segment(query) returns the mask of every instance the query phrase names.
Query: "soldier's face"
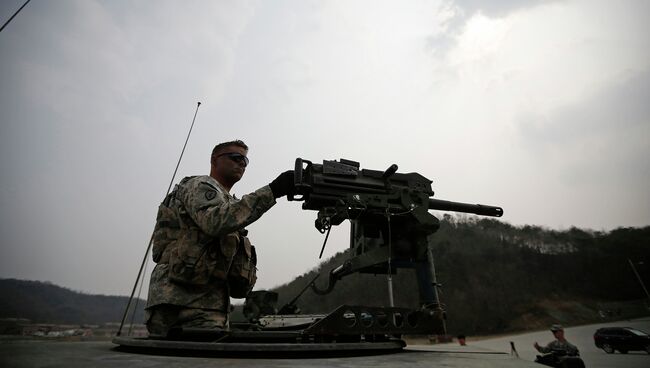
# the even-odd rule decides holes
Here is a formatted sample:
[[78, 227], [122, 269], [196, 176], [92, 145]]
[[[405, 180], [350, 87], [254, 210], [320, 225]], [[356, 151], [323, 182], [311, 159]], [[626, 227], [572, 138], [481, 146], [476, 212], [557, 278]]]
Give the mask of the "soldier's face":
[[235, 155], [228, 155], [228, 153], [235, 153], [245, 157], [246, 157], [248, 151], [241, 147], [232, 145], [234, 146], [227, 146], [215, 156], [219, 156], [213, 161], [215, 166], [216, 171], [219, 176], [233, 184], [240, 180], [245, 172], [247, 161], [245, 161]]

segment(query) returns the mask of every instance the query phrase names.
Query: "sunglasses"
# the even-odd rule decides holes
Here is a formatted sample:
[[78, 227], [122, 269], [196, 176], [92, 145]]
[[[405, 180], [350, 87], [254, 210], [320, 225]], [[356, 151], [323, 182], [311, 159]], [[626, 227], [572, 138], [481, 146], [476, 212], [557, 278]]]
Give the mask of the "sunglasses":
[[229, 152], [227, 153], [223, 153], [216, 156], [216, 158], [218, 158], [222, 156], [226, 156], [227, 157], [231, 160], [238, 163], [242, 164], [246, 167], [249, 163], [249, 159], [245, 156], [239, 153], [235, 152]]

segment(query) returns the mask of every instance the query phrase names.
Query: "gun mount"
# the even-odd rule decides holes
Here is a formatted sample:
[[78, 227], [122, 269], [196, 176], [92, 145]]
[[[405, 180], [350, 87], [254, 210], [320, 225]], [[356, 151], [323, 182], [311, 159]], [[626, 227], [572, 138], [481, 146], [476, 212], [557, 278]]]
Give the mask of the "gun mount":
[[429, 237], [439, 229], [439, 220], [430, 213], [430, 209], [499, 217], [503, 215], [503, 208], [493, 206], [448, 201], [433, 198], [432, 181], [418, 173], [397, 173], [398, 167], [394, 164], [384, 171], [361, 169], [359, 163], [351, 160], [324, 160], [322, 164], [315, 164], [310, 161], [299, 158], [295, 161], [294, 181], [297, 195], [288, 199], [302, 201], [302, 209], [318, 211], [315, 226], [320, 233], [329, 233], [332, 227], [340, 224], [345, 220], [350, 220], [351, 225], [350, 242], [350, 258], [341, 265], [330, 272], [328, 285], [324, 290], [312, 285], [313, 290], [319, 294], [326, 294], [332, 290], [337, 280], [352, 273], [393, 274], [397, 268], [415, 268], [418, 276], [421, 304], [438, 306], [435, 278], [429, 246]]

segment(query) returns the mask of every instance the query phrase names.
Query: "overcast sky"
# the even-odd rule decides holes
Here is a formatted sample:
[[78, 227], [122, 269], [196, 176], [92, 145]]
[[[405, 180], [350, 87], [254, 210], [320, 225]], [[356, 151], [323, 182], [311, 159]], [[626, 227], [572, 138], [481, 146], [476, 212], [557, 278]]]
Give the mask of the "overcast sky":
[[[575, 226], [597, 230], [650, 225], [650, 1], [488, 1], [356, 1], [33, 1], [0, 34], [0, 277], [48, 281], [83, 292], [129, 295], [153, 228], [157, 207], [167, 189], [198, 102], [202, 102], [176, 181], [187, 175], [208, 174], [210, 150], [218, 142], [240, 138], [250, 146], [248, 172], [233, 191], [240, 196], [267, 184], [281, 172], [292, 168], [296, 156], [311, 160], [347, 158], [360, 162], [363, 168], [382, 170], [395, 162], [402, 172], [418, 172], [433, 180], [437, 198], [503, 206], [507, 223], [565, 229]], [[280, 285], [316, 266], [323, 237], [313, 226], [316, 213], [301, 210], [299, 203], [282, 200], [248, 230], [259, 255], [258, 289]], [[333, 229], [324, 258], [347, 248], [348, 225]], [[25, 1], [5, 0], [0, 1], [0, 20], [3, 24]]]

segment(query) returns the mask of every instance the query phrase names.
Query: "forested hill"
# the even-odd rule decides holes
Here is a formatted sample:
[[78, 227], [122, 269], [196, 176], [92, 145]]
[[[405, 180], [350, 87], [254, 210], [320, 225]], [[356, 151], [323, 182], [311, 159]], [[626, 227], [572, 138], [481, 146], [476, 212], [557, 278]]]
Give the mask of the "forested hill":
[[[0, 279], [0, 318], [26, 318], [35, 323], [76, 324], [98, 324], [121, 321], [124, 310], [129, 297], [119, 296], [91, 295], [77, 292], [49, 283], [11, 279]], [[135, 321], [140, 323], [143, 319], [143, 314], [144, 301], [139, 300]]]
[[[438, 280], [443, 285], [441, 299], [448, 309], [447, 325], [451, 333], [484, 334], [543, 327], [556, 322], [571, 324], [591, 322], [599, 318], [598, 311], [622, 309], [623, 314], [612, 316], [616, 318], [649, 313], [640, 302], [622, 304], [621, 301], [644, 299], [644, 293], [628, 261], [632, 260], [645, 283], [650, 286], [650, 228], [621, 228], [608, 232], [596, 232], [573, 228], [561, 231], [532, 226], [516, 227], [496, 220], [471, 217], [458, 218], [446, 216], [441, 220], [441, 229], [431, 238]], [[95, 324], [120, 321], [128, 298], [124, 297], [84, 294], [43, 282], [3, 279], [0, 283], [0, 318], [27, 318], [37, 323]], [[304, 313], [327, 313], [342, 304], [388, 306], [386, 275], [351, 275], [339, 281], [333, 292], [325, 296], [317, 296], [309, 289], [297, 303]], [[279, 307], [295, 296], [321, 269], [324, 275], [318, 280], [321, 287], [329, 270], [342, 264], [346, 257], [344, 252], [328, 260], [315, 269], [276, 289], [280, 293]], [[411, 270], [400, 269], [393, 279], [396, 306], [418, 307], [417, 283]], [[139, 300], [135, 322], [142, 322], [144, 301]]]
[[[441, 302], [447, 305], [449, 331], [470, 334], [483, 334], [543, 327], [552, 322], [571, 324], [590, 322], [600, 317], [598, 312], [614, 306], [620, 311], [620, 306], [625, 305], [623, 312], [627, 315], [650, 314], [640, 301], [645, 295], [627, 259], [633, 260], [642, 279], [650, 285], [650, 227], [636, 228], [621, 228], [608, 232], [587, 231], [576, 228], [560, 231], [534, 226], [517, 227], [492, 219], [479, 219], [475, 217], [453, 217], [446, 215], [441, 222], [441, 228], [432, 238], [432, 243], [438, 280], [442, 285]], [[339, 281], [331, 295], [318, 296], [308, 289], [298, 303], [304, 313], [327, 312], [342, 304], [388, 305], [386, 275], [351, 275]], [[276, 289], [280, 296], [279, 307], [296, 295], [322, 269], [322, 276], [317, 284], [323, 283], [329, 270], [342, 264], [347, 256], [342, 252], [313, 270]], [[418, 307], [417, 281], [411, 270], [400, 269], [393, 281], [396, 306]], [[618, 302], [630, 300], [638, 302], [623, 304]]]

